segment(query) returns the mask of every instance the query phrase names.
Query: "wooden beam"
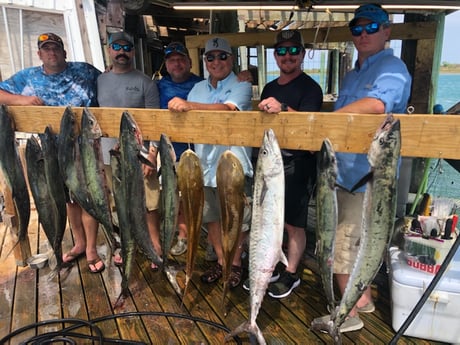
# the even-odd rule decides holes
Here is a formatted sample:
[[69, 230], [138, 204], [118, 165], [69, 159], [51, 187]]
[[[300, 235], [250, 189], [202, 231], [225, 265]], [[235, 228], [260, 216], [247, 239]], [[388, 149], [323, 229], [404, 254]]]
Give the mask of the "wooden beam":
[[[233, 112], [229, 111], [193, 111], [182, 113], [174, 113], [167, 110], [151, 109], [128, 109], [136, 120], [146, 140], [158, 140], [162, 132], [169, 135], [172, 141], [260, 147], [264, 130], [270, 128], [274, 130], [282, 148], [319, 150], [323, 139], [327, 137], [331, 140], [337, 151], [367, 153], [373, 135], [384, 119], [384, 115], [312, 112], [281, 113], [277, 115], [271, 115], [256, 111]], [[401, 120], [402, 140], [402, 156], [460, 159], [460, 118], [455, 115], [446, 115], [400, 114], [395, 116]], [[58, 132], [64, 107], [28, 107], [12, 106], [8, 108], [15, 120], [17, 131], [35, 133], [43, 131], [48, 123]], [[91, 108], [106, 136], [118, 137], [120, 120], [123, 109], [117, 108]], [[77, 118], [81, 118], [82, 108], [74, 108]]]

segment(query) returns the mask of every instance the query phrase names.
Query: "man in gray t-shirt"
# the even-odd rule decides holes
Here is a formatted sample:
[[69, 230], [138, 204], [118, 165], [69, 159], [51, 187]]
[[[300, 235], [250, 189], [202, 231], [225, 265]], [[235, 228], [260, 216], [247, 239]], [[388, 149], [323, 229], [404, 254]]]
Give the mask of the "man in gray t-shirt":
[[[97, 81], [97, 93], [99, 106], [106, 107], [135, 108], [160, 108], [159, 92], [156, 84], [152, 79], [140, 71], [134, 68], [134, 59], [135, 55], [133, 38], [125, 32], [113, 33], [109, 38], [109, 47], [108, 51], [111, 59], [112, 67], [109, 72], [101, 74]], [[151, 239], [156, 252], [161, 256], [161, 247], [159, 237], [159, 217], [158, 210], [159, 206], [160, 190], [156, 169], [143, 164], [144, 178], [144, 182], [146, 189], [147, 222]], [[109, 165], [110, 160], [108, 152], [116, 143], [118, 139], [112, 138], [104, 138], [102, 145], [105, 165]], [[157, 159], [157, 150], [155, 145], [151, 145], [149, 151], [148, 158], [155, 167]], [[114, 258], [115, 265], [122, 265], [122, 258], [117, 254]], [[152, 262], [151, 268], [156, 270], [157, 266]]]

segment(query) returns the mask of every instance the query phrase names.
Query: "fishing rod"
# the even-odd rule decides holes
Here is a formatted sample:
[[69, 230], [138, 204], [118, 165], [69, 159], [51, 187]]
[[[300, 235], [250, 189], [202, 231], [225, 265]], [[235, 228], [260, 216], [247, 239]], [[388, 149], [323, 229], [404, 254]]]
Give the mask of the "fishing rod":
[[403, 334], [407, 329], [420, 311], [444, 273], [447, 269], [458, 248], [460, 245], [460, 236], [457, 237], [440, 267], [438, 271], [424, 292], [412, 311], [406, 319], [395, 335], [392, 339], [389, 344], [392, 345], [396, 345], [398, 340]]

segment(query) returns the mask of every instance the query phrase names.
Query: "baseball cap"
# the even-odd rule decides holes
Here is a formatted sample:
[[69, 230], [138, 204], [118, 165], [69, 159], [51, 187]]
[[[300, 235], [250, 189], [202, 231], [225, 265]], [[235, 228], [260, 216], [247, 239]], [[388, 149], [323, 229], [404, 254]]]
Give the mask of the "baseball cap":
[[165, 58], [168, 58], [171, 54], [176, 53], [189, 57], [189, 53], [188, 50], [182, 43], [178, 42], [171, 42], [171, 43], [167, 45], [164, 51], [165, 55]]
[[229, 43], [226, 39], [218, 37], [216, 37], [208, 40], [205, 46], [205, 51], [204, 53], [205, 55], [211, 51], [215, 51], [216, 50], [225, 52], [229, 54], [233, 54]]
[[354, 17], [349, 23], [349, 28], [355, 25], [357, 20], [361, 18], [368, 19], [379, 24], [389, 23], [389, 15], [380, 5], [376, 4], [366, 4], [357, 8], [354, 13]]
[[127, 42], [134, 46], [134, 40], [132, 36], [125, 32], [115, 32], [110, 35], [108, 43], [109, 43], [109, 45], [117, 41], [122, 40]]
[[280, 44], [286, 42], [290, 42], [295, 43], [301, 46], [302, 47], [304, 47], [304, 44], [302, 36], [298, 30], [281, 30], [277, 35], [275, 41], [275, 47], [276, 47]]
[[64, 45], [62, 39], [57, 35], [53, 33], [44, 33], [40, 35], [39, 34], [37, 42], [39, 50], [44, 44], [51, 42], [56, 44], [62, 48], [64, 48]]

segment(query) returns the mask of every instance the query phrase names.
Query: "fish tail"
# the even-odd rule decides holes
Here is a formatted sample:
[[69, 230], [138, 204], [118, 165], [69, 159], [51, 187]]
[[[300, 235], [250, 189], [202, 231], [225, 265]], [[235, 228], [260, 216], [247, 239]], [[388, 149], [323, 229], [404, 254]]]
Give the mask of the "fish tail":
[[259, 344], [261, 345], [265, 345], [267, 343], [266, 342], [261, 331], [256, 323], [252, 323], [248, 320], [239, 326], [231, 332], [225, 336], [224, 342], [225, 341], [226, 342], [237, 335], [244, 332], [250, 333], [256, 337]]

